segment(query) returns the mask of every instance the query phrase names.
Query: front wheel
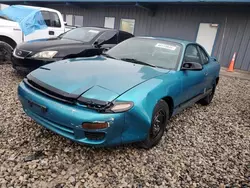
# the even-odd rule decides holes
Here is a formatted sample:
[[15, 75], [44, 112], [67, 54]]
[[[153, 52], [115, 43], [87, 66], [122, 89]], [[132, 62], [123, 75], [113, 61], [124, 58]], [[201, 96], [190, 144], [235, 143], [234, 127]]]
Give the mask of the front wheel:
[[13, 49], [8, 43], [1, 41], [0, 42], [0, 62], [7, 62], [11, 61], [11, 57]]
[[156, 105], [154, 109], [152, 118], [151, 122], [151, 126], [147, 137], [146, 140], [143, 141], [139, 143], [139, 146], [146, 149], [152, 148], [154, 146], [158, 144], [162, 137], [166, 128], [167, 122], [169, 118], [169, 107], [167, 103], [165, 101], [161, 100], [156, 104]]

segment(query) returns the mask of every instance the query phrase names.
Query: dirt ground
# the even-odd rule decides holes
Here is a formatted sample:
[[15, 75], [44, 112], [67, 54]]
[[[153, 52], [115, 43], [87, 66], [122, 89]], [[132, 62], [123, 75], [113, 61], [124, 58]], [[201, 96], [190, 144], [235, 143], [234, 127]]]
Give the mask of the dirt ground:
[[114, 148], [93, 148], [74, 143], [43, 128], [30, 119], [23, 111], [17, 97], [17, 86], [23, 77], [16, 74], [9, 65], [0, 65], [0, 167], [0, 187], [120, 187], [220, 187], [250, 187], [250, 81], [226, 77], [221, 78], [212, 104], [206, 107], [198, 105], [192, 107], [172, 118], [167, 131], [159, 145], [151, 150], [138, 149], [133, 145], [122, 146]]

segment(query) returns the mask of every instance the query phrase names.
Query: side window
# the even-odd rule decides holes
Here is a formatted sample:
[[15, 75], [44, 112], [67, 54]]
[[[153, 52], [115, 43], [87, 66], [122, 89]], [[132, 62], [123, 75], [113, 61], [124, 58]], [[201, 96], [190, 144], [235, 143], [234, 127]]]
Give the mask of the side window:
[[132, 37], [133, 37], [133, 35], [122, 31], [120, 31], [119, 34], [118, 39], [118, 43], [119, 43]]
[[209, 61], [209, 59], [207, 55], [204, 50], [200, 47], [199, 47], [201, 58], [203, 64], [207, 64]]
[[187, 46], [184, 57], [184, 62], [196, 62], [202, 64], [202, 61], [201, 61], [199, 53], [196, 45], [191, 45]]
[[98, 40], [103, 40], [105, 41], [104, 44], [117, 44], [117, 37], [118, 39], [117, 32], [115, 31], [107, 31], [105, 32], [100, 36]]
[[60, 19], [59, 18], [58, 14], [54, 12], [50, 12], [50, 15], [51, 27], [61, 27]]
[[47, 26], [50, 27], [51, 26], [50, 19], [50, 13], [47, 11], [41, 11], [43, 18]]

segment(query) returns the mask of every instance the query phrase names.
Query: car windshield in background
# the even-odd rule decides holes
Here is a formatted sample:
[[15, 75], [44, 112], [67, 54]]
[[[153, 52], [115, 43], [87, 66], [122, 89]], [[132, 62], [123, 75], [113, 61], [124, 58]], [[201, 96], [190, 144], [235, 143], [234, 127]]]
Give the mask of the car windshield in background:
[[118, 45], [107, 52], [107, 56], [111, 57], [125, 61], [138, 64], [142, 64], [150, 66], [163, 68], [168, 69], [176, 69], [181, 52], [182, 48], [181, 44], [180, 44], [173, 42], [162, 40], [146, 38], [131, 38], [119, 44]]
[[68, 39], [73, 40], [84, 42], [89, 42], [95, 38], [99, 33], [100, 31], [94, 29], [86, 28], [77, 28], [72, 30], [71, 30], [67, 32], [60, 36], [60, 38], [64, 39]]
[[4, 15], [1, 15], [0, 18], [12, 21], [11, 19]]

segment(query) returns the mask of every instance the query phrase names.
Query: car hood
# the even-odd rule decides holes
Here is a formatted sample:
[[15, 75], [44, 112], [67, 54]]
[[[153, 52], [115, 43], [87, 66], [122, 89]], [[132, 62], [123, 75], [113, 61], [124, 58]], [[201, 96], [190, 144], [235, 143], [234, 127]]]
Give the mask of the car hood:
[[77, 98], [81, 96], [87, 98], [91, 99], [95, 99], [103, 101], [112, 101], [123, 93], [139, 84], [157, 76], [167, 73], [169, 70], [151, 67], [127, 62], [108, 58], [101, 56], [97, 56], [89, 58], [84, 58], [70, 59], [56, 62], [42, 67], [30, 73], [27, 77], [30, 78], [34, 78], [47, 89], [52, 89], [55, 91], [62, 91], [60, 92], [67, 95], [69, 94]]
[[65, 49], [69, 49], [77, 47], [78, 48], [83, 48], [83, 42], [74, 40], [64, 39], [53, 38], [51, 39], [43, 39], [35, 40], [23, 43], [17, 46], [17, 50], [18, 49], [29, 51], [38, 52], [48, 50], [52, 50], [59, 51]]
[[13, 21], [0, 18], [0, 27], [16, 27], [14, 28], [20, 29], [19, 25], [18, 24], [18, 23]]

